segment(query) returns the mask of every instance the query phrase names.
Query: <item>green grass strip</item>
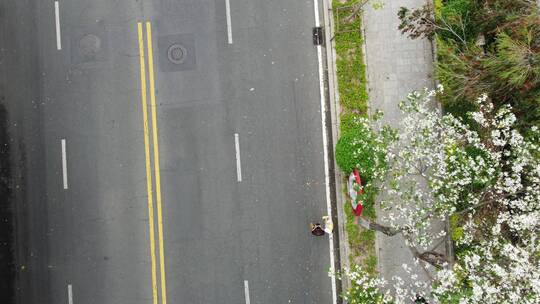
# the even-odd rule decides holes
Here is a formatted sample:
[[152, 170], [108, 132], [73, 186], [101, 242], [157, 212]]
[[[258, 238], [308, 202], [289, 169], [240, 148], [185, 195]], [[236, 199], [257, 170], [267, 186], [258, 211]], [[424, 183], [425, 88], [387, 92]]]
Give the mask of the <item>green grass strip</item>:
[[345, 111], [350, 111], [361, 114], [367, 114], [367, 108], [368, 96], [366, 86], [366, 74], [362, 48], [363, 40], [361, 29], [361, 20], [360, 16], [349, 22], [345, 22], [348, 15], [352, 12], [351, 6], [358, 1], [354, 0], [342, 3], [338, 0], [333, 0], [333, 6], [335, 26], [335, 34], [336, 62], [340, 101], [341, 105]]

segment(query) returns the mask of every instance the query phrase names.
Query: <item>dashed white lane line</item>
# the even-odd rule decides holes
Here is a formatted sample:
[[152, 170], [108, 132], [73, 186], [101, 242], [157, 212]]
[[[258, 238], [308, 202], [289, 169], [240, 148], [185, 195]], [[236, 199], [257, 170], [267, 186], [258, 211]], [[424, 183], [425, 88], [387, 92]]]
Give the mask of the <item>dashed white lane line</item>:
[[[328, 153], [328, 138], [326, 124], [326, 107], [325, 94], [324, 77], [322, 55], [322, 49], [321, 45], [317, 45], [317, 55], [319, 67], [318, 68], [320, 91], [321, 120], [322, 126], [323, 152], [324, 162], [325, 184], [327, 209], [327, 213], [330, 218], [332, 218], [332, 211], [330, 193], [330, 179]], [[333, 303], [337, 304], [337, 293], [335, 271], [335, 262], [333, 242], [333, 233], [329, 233], [329, 240], [330, 262], [330, 271], [332, 294]], [[314, 5], [315, 23], [316, 28], [320, 26], [319, 7], [318, 0], [313, 0]]]
[[235, 142], [236, 157], [237, 175], [237, 181], [240, 182], [242, 181], [241, 162], [240, 155], [239, 134], [237, 133], [236, 133], [234, 134]]
[[60, 21], [59, 6], [59, 2], [57, 1], [54, 2], [55, 10], [55, 19], [56, 31], [56, 35], [57, 49], [60, 50], [61, 50], [61, 38]]
[[63, 187], [64, 189], [68, 189], [67, 172], [67, 165], [66, 146], [66, 140], [62, 138], [61, 143], [62, 163], [62, 167], [63, 183]]
[[68, 304], [73, 304], [73, 298], [72, 285], [70, 284], [68, 284]]
[[232, 36], [232, 30], [231, 19], [230, 4], [230, 0], [225, 0], [226, 2], [226, 11], [227, 25], [228, 43], [231, 44], [233, 43]]
[[250, 299], [249, 288], [249, 284], [247, 280], [244, 280], [244, 286], [245, 296], [245, 300], [246, 304], [250, 304]]

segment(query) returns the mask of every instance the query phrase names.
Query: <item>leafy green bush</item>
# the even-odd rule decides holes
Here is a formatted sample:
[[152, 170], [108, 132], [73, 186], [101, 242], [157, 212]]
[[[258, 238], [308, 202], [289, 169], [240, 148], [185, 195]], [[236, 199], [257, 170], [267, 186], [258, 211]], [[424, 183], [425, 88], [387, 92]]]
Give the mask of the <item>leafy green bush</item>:
[[361, 203], [362, 201], [363, 209], [363, 216], [367, 218], [374, 219], [376, 218], [375, 205], [376, 197], [379, 193], [379, 188], [370, 182], [364, 185], [364, 193], [360, 194], [358, 198]]
[[358, 114], [349, 112], [345, 112], [341, 114], [340, 119], [340, 129], [342, 133], [354, 128], [355, 128], [355, 122], [354, 122], [357, 117], [361, 117]]
[[468, 123], [472, 122], [463, 114], [475, 109], [474, 101], [486, 92], [496, 108], [510, 104], [519, 121], [519, 131], [525, 134], [533, 126], [540, 126], [540, 22], [540, 11], [536, 1], [513, 0], [435, 0], [435, 6], [427, 5], [414, 9], [402, 8], [398, 14], [401, 21], [399, 29], [413, 39], [422, 37], [435, 38], [437, 46], [436, 76], [447, 92], [441, 99], [444, 110], [464, 119]]
[[361, 176], [366, 181], [372, 180], [373, 176], [385, 168], [386, 164], [385, 165], [386, 146], [384, 142], [372, 129], [367, 119], [356, 116], [350, 123], [353, 126], [348, 130], [343, 132], [336, 146], [335, 156], [337, 164], [345, 173], [350, 174], [357, 167]]
[[540, 84], [540, 52], [534, 50], [535, 47], [533, 38], [535, 34], [531, 30], [526, 30], [525, 37], [518, 37], [514, 38], [503, 32], [497, 36], [497, 53], [486, 58], [484, 64], [490, 74], [497, 82], [497, 86], [492, 89], [496, 90], [510, 90], [508, 89], [518, 90], [523, 89], [524, 86], [529, 87], [538, 87]]
[[[376, 273], [377, 265], [377, 256], [373, 255], [369, 255], [366, 259], [365, 261], [366, 267], [366, 272], [369, 273]], [[375, 238], [375, 233], [372, 231], [371, 231], [373, 235], [373, 243]]]
[[457, 43], [439, 38], [436, 40], [438, 49], [436, 67], [437, 78], [444, 87], [446, 93], [439, 96], [445, 105], [456, 103], [473, 103], [478, 97], [482, 93], [489, 88], [489, 84], [482, 82], [481, 72], [478, 68], [478, 59], [482, 54], [482, 49], [471, 45], [465, 52], [461, 50]]
[[[444, 18], [452, 30], [459, 35], [466, 41], [474, 40], [478, 34], [478, 29], [473, 22], [474, 21], [472, 17], [477, 11], [475, 2], [470, 0], [449, 0], [443, 1], [443, 5], [440, 12], [441, 12], [439, 17]], [[455, 40], [456, 36], [449, 31], [441, 31], [440, 35], [448, 40]]]
[[[461, 211], [470, 207], [473, 202], [471, 196], [484, 191], [488, 187], [492, 186], [500, 173], [496, 168], [496, 160], [492, 159], [486, 152], [472, 146], [466, 146], [462, 147], [458, 145], [453, 145], [446, 150], [446, 156], [447, 170], [453, 174], [444, 179], [448, 180], [436, 193], [436, 195], [446, 197], [455, 196], [459, 197], [457, 205], [455, 205], [456, 211]], [[459, 181], [459, 187], [460, 191], [456, 191], [458, 187], [453, 181], [457, 178]]]

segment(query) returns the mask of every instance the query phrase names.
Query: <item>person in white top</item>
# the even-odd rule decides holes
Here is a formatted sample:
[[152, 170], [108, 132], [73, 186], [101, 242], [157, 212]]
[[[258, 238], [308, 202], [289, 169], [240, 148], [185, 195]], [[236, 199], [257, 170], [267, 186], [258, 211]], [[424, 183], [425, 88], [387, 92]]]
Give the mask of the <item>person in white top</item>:
[[324, 232], [328, 234], [331, 234], [333, 230], [333, 223], [331, 218], [329, 217], [331, 216], [323, 216], [322, 218], [324, 222], [325, 227], [324, 228]]

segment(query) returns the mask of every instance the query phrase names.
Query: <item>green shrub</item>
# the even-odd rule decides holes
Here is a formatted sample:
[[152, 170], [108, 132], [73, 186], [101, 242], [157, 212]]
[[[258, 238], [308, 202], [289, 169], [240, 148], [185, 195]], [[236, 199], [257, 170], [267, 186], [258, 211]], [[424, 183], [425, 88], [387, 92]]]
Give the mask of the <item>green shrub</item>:
[[371, 230], [362, 230], [360, 233], [360, 240], [363, 242], [370, 242], [375, 241], [375, 232]]
[[519, 90], [530, 87], [538, 87], [540, 84], [540, 51], [534, 51], [533, 38], [535, 34], [531, 31], [526, 31], [524, 37], [518, 37], [514, 38], [503, 32], [497, 36], [497, 53], [492, 56], [487, 57], [484, 61], [484, 65], [492, 78], [495, 81], [493, 90]]
[[342, 133], [352, 129], [356, 126], [355, 120], [362, 116], [358, 114], [349, 112], [345, 112], [341, 114], [340, 119], [340, 129]]
[[[449, 0], [443, 2], [441, 9], [440, 17], [444, 18], [447, 23], [449, 24], [453, 31], [462, 37], [466, 41], [470, 41], [475, 40], [478, 33], [478, 29], [473, 22], [474, 21], [472, 17], [476, 13], [477, 9], [473, 0]], [[439, 31], [439, 34], [447, 40], [456, 40], [456, 37], [449, 31]]]
[[367, 181], [371, 180], [375, 174], [380, 172], [386, 167], [385, 160], [386, 149], [385, 145], [374, 132], [366, 119], [356, 117], [353, 121], [353, 127], [347, 131], [343, 132], [336, 146], [335, 156], [337, 164], [345, 173], [350, 174], [354, 168], [358, 168], [361, 177]]
[[375, 203], [376, 197], [379, 193], [379, 189], [372, 183], [367, 183], [364, 187], [364, 193], [360, 194], [359, 201], [361, 201], [363, 206], [363, 216], [371, 219], [375, 219], [376, 217]]
[[437, 18], [441, 16], [443, 5], [442, 0], [434, 0], [434, 11], [435, 15]]
[[359, 267], [353, 267], [351, 271], [347, 271], [346, 276], [351, 281], [351, 286], [346, 291], [343, 296], [347, 303], [352, 304], [391, 304], [386, 298], [381, 288], [382, 282], [374, 275]]
[[471, 246], [460, 243], [464, 235], [464, 230], [463, 225], [465, 222], [466, 218], [459, 214], [454, 214], [449, 217], [450, 223], [450, 227], [451, 239], [455, 245], [453, 247], [456, 258], [460, 259], [466, 255], [471, 250]]
[[372, 254], [367, 257], [365, 261], [366, 268], [366, 272], [370, 274], [375, 274], [377, 270], [377, 256], [376, 256]]
[[[540, 11], [535, 1], [497, 0], [490, 1], [464, 0], [435, 0], [435, 14], [437, 18], [437, 50], [436, 77], [444, 87], [447, 94], [439, 97], [445, 111], [464, 119], [467, 124], [473, 125], [472, 121], [464, 114], [476, 109], [475, 100], [482, 94], [487, 94], [496, 108], [507, 104], [511, 105], [518, 119], [519, 130], [524, 134], [533, 126], [540, 126], [540, 45]], [[441, 20], [450, 23], [452, 29], [459, 34], [465, 29], [465, 43], [443, 28], [447, 25]], [[485, 45], [477, 47], [476, 43], [482, 33]]]
[[482, 192], [488, 187], [492, 186], [499, 176], [499, 172], [492, 168], [497, 168], [496, 161], [486, 152], [472, 146], [464, 146], [455, 144], [446, 148], [446, 165], [448, 171], [453, 173], [446, 175], [442, 186], [434, 193], [440, 198], [456, 197], [458, 204], [454, 206], [458, 212], [471, 207], [471, 195]]

